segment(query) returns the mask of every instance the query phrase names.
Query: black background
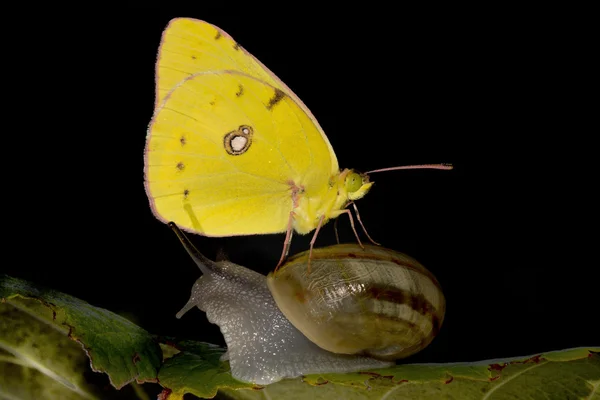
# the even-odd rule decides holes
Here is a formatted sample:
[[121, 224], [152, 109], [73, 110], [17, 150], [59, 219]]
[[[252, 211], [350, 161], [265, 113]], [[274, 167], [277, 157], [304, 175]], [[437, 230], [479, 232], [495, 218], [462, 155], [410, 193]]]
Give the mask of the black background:
[[[318, 11], [274, 9], [220, 13], [201, 8], [162, 12], [134, 7], [105, 14], [92, 9], [59, 16], [15, 15], [16, 27], [6, 27], [4, 50], [4, 173], [5, 224], [3, 272], [66, 292], [94, 304], [128, 316], [150, 332], [223, 344], [218, 327], [209, 324], [198, 309], [177, 320], [174, 314], [182, 307], [199, 272], [169, 228], [152, 217], [143, 185], [143, 151], [154, 100], [154, 64], [162, 30], [171, 18], [181, 16], [203, 19], [222, 28], [273, 71], [303, 100], [320, 122], [336, 152], [340, 165], [361, 171], [399, 165], [446, 162], [455, 165], [452, 171], [399, 171], [372, 175], [375, 186], [357, 205], [370, 234], [385, 246], [414, 256], [437, 276], [446, 294], [448, 311], [440, 334], [429, 347], [409, 360], [417, 362], [447, 362], [518, 356], [571, 347], [598, 345], [598, 332], [591, 324], [598, 309], [597, 225], [594, 189], [598, 176], [586, 176], [592, 139], [575, 135], [595, 132], [578, 124], [590, 111], [578, 91], [586, 64], [578, 60], [559, 20], [546, 21], [541, 13], [504, 17], [492, 10], [433, 9], [414, 12], [343, 10], [325, 15]], [[277, 264], [284, 234], [225, 238], [190, 237], [200, 251], [213, 258], [221, 247], [233, 261], [266, 274]], [[318, 247], [336, 243], [331, 222], [319, 233]], [[307, 249], [311, 235], [294, 237], [291, 254]], [[354, 240], [346, 217], [337, 223], [343, 241]]]

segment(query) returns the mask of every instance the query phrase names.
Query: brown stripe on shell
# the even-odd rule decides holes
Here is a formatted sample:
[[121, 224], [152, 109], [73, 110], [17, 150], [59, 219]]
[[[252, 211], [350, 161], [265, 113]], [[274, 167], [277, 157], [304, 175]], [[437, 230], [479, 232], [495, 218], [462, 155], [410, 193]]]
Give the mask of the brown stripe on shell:
[[[312, 261], [314, 264], [316, 260], [341, 260], [347, 258], [374, 261], [389, 261], [394, 263], [409, 270], [414, 271], [423, 275], [433, 282], [436, 287], [441, 291], [442, 289], [440, 284], [433, 274], [423, 266], [415, 266], [407, 261], [399, 260], [391, 255], [383, 256], [380, 254], [374, 254], [367, 252], [358, 254], [354, 253], [346, 253], [342, 252], [338, 253], [324, 252], [321, 253], [313, 252]], [[303, 253], [296, 254], [288, 259], [288, 263], [294, 261], [298, 260], [303, 257]]]
[[441, 321], [437, 313], [433, 313], [431, 316], [432, 328], [432, 334], [433, 336], [437, 336], [441, 328]]
[[387, 301], [396, 304], [403, 304], [408, 305], [411, 309], [424, 316], [436, 314], [438, 310], [426, 299], [424, 295], [420, 293], [416, 294], [405, 291], [401, 289], [395, 288], [388, 285], [366, 284], [365, 291], [368, 297], [381, 301]]
[[[403, 304], [407, 305], [413, 310], [421, 315], [430, 319], [432, 326], [432, 333], [435, 337], [439, 333], [441, 326], [441, 320], [439, 316], [444, 314], [445, 310], [438, 310], [432, 303], [427, 300], [423, 294], [414, 294], [400, 289], [379, 285], [370, 285], [366, 287], [366, 292], [368, 296], [378, 301], [387, 301], [396, 304]], [[409, 320], [404, 322], [406, 322], [410, 324]], [[391, 316], [385, 316], [389, 318]]]
[[441, 291], [441, 286], [439, 282], [436, 278], [429, 270], [425, 269], [421, 269], [417, 268], [410, 264], [404, 261], [399, 260], [399, 259], [392, 258], [389, 260], [400, 266], [404, 267], [410, 270], [418, 272], [426, 276], [436, 287], [438, 289]]

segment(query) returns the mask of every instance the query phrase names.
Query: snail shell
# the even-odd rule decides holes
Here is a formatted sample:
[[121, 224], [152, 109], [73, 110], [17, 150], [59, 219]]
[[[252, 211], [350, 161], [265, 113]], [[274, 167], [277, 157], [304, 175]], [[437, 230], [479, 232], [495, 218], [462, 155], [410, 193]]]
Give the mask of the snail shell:
[[344, 373], [369, 370], [395, 365], [391, 359], [410, 355], [429, 344], [441, 326], [445, 308], [444, 298], [434, 277], [413, 259], [388, 249], [370, 246], [363, 249], [357, 245], [347, 244], [314, 249], [311, 264], [312, 272], [307, 276], [308, 251], [293, 257], [275, 273], [267, 277], [230, 261], [213, 262], [199, 253], [175, 224], [169, 223], [203, 274], [193, 286], [190, 300], [177, 315], [177, 319], [195, 306], [205, 312], [209, 321], [218, 325], [225, 339], [232, 376], [241, 381], [264, 385], [288, 378], [317, 373]]
[[307, 337], [322, 348], [331, 352], [346, 354], [364, 354], [381, 359], [397, 359], [409, 356], [425, 348], [438, 333], [443, 322], [445, 311], [445, 299], [438, 281], [424, 266], [409, 256], [383, 247], [366, 245], [364, 249], [354, 244], [343, 244], [313, 250], [310, 275], [307, 269], [307, 255], [303, 252], [289, 259], [285, 265], [267, 277], [268, 286], [278, 306], [285, 316]]

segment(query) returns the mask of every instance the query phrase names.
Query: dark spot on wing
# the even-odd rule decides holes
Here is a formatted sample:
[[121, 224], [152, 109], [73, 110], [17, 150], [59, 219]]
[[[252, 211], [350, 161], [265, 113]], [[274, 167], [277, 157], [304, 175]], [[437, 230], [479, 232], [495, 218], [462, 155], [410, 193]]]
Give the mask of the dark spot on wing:
[[194, 60], [195, 60], [198, 58], [194, 55], [193, 55], [190, 57]]
[[239, 96], [243, 95], [244, 91], [244, 87], [240, 84], [239, 83], [239, 87], [238, 91], [234, 94], [238, 97], [241, 97]]
[[233, 49], [237, 51], [238, 50], [239, 50], [241, 46], [239, 45], [240, 44], [236, 42], [233, 47]]
[[182, 135], [179, 141], [180, 141], [180, 142], [183, 147], [186, 143], [186, 139], [185, 136]]
[[266, 106], [266, 107], [269, 111], [272, 110], [275, 105], [276, 105], [286, 96], [284, 92], [279, 89], [275, 88], [275, 92], [273, 97], [269, 100], [269, 102]]
[[221, 38], [222, 36], [221, 32], [219, 31], [217, 31], [217, 34], [216, 34], [214, 39], [217, 40]]
[[184, 198], [187, 198], [189, 194], [189, 190], [187, 189], [185, 189], [183, 195], [184, 193]]
[[209, 102], [210, 105], [213, 106], [215, 105], [215, 101], [213, 101]]
[[252, 143], [253, 131], [253, 127], [245, 125], [241, 125], [239, 128], [226, 134], [224, 137], [224, 147], [227, 153], [234, 156], [242, 154], [246, 152], [250, 147]]
[[182, 171], [185, 167], [184, 163], [183, 162], [179, 162], [176, 166], [178, 170]]

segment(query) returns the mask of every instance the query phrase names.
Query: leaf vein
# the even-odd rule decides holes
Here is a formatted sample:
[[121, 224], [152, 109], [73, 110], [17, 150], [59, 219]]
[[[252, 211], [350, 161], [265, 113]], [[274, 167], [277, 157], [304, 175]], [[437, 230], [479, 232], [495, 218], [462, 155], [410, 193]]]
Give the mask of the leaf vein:
[[488, 392], [486, 394], [481, 400], [485, 400], [489, 398], [491, 394], [495, 392], [498, 388], [502, 387], [507, 383], [511, 381], [515, 378], [532, 369], [548, 363], [548, 361], [544, 362], [540, 362], [531, 366], [531, 367], [525, 369], [508, 378], [505, 380], [501, 381], [498, 385], [494, 387]]

